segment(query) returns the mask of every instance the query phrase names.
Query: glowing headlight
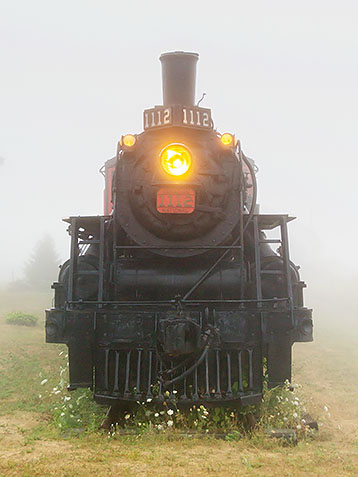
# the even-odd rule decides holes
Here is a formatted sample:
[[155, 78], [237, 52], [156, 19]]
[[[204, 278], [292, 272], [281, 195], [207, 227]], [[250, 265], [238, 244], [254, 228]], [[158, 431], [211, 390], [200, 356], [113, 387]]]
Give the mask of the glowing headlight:
[[192, 161], [190, 152], [186, 147], [181, 144], [170, 144], [163, 149], [160, 154], [161, 164], [163, 168], [168, 174], [176, 176], [180, 176], [186, 173], [189, 169]]

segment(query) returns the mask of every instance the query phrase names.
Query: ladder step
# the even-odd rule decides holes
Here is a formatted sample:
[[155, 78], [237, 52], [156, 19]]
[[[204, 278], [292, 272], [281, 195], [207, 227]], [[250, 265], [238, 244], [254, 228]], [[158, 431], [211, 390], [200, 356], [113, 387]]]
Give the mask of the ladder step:
[[77, 272], [73, 275], [80, 276], [85, 276], [89, 275], [98, 276], [99, 274], [99, 272], [95, 270], [85, 270]]
[[265, 274], [280, 275], [285, 275], [285, 272], [284, 272], [280, 270], [261, 270], [261, 274]]
[[273, 243], [271, 244], [277, 243], [281, 244], [283, 242], [279, 239], [262, 239], [264, 240], [259, 240], [260, 245], [262, 243]]
[[82, 240], [78, 242], [79, 245], [94, 244], [100, 244], [101, 241], [96, 239], [97, 240]]

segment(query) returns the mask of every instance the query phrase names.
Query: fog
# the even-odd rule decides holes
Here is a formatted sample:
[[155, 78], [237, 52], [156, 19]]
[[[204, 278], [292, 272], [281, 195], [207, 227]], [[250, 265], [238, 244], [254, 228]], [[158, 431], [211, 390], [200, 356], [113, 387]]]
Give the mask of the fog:
[[358, 227], [356, 218], [358, 73], [356, 24], [358, 8], [353, 1], [230, 1], [223, 3], [206, 1], [188, 2], [61, 1], [4, 1], [0, 3], [0, 213], [1, 220], [0, 283], [21, 278], [24, 264], [38, 240], [48, 233], [53, 237], [61, 260], [68, 258], [69, 242], [62, 218], [71, 215], [95, 215], [102, 214], [103, 179], [98, 170], [115, 152], [117, 142], [122, 134], [142, 131], [142, 110], [161, 103], [161, 72], [158, 58], [162, 52], [177, 50], [198, 52], [197, 100], [206, 92], [202, 106], [211, 107], [216, 129], [236, 133], [247, 156], [254, 158], [260, 170], [258, 177], [261, 212], [288, 213], [298, 218], [290, 226], [291, 257], [301, 266], [302, 276], [307, 283], [306, 303], [315, 308], [316, 319], [354, 320], [356, 313], [354, 303], [358, 274], [355, 242]]

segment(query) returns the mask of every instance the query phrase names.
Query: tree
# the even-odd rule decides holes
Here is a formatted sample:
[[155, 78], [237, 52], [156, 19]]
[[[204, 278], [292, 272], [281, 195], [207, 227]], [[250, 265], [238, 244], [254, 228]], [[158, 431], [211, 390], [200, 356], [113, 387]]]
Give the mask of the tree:
[[49, 290], [53, 281], [57, 279], [59, 268], [59, 262], [52, 237], [46, 234], [42, 239], [38, 241], [30, 259], [25, 265], [24, 269], [25, 281], [29, 287], [40, 291]]

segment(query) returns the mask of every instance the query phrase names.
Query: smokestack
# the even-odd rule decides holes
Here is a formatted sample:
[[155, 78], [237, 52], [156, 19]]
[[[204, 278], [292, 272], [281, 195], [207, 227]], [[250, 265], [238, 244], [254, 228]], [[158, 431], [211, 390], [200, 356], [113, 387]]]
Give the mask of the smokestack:
[[178, 51], [161, 54], [160, 59], [162, 66], [163, 102], [164, 106], [179, 104], [189, 106], [193, 106], [195, 103], [196, 66], [199, 56], [197, 53], [193, 53]]

